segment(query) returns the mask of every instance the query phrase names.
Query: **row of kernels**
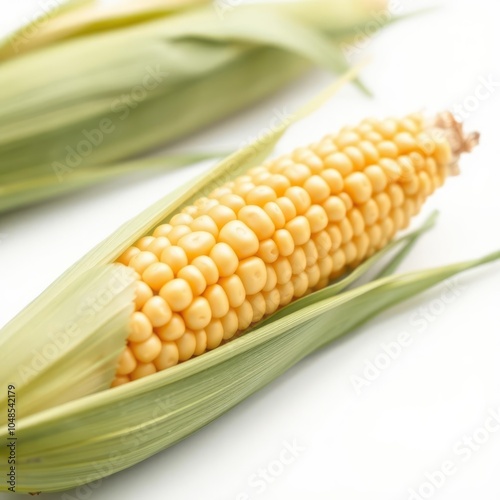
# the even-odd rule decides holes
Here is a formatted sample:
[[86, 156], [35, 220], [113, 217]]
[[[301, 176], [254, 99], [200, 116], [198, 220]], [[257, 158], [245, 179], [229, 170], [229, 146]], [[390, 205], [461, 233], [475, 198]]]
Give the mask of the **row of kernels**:
[[[252, 169], [244, 176], [217, 189], [155, 230], [153, 237], [145, 237], [123, 255], [121, 261], [132, 265], [145, 281], [138, 289], [137, 305], [150, 322], [136, 338], [148, 343], [145, 347], [135, 346], [131, 338], [130, 354], [139, 353], [139, 374], [151, 370], [148, 353], [157, 352], [159, 344], [175, 344], [178, 351], [177, 362], [215, 347], [252, 323], [314, 288], [324, 286], [330, 277], [336, 277], [349, 265], [354, 265], [384, 245], [398, 229], [405, 227], [422, 202], [444, 179], [446, 172], [435, 158], [424, 158], [412, 136], [421, 126], [415, 121], [408, 121], [403, 127], [389, 120], [382, 123], [361, 124], [359, 132], [356, 128], [346, 129], [337, 138], [327, 137], [312, 148], [301, 148], [263, 167]], [[441, 148], [438, 158], [445, 158], [445, 148]]]

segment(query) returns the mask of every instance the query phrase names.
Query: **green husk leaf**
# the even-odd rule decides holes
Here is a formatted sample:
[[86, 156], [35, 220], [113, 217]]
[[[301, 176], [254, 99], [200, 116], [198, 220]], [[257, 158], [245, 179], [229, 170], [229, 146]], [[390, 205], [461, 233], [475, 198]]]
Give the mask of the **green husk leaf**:
[[[130, 466], [175, 443], [204, 426], [280, 375], [310, 353], [358, 327], [380, 312], [413, 296], [460, 272], [500, 259], [500, 251], [483, 258], [420, 272], [414, 272], [380, 279], [339, 295], [315, 302], [261, 327], [202, 356], [135, 382], [74, 401], [18, 421], [18, 435], [22, 436], [24, 446], [19, 453], [17, 466], [19, 471], [18, 491], [59, 491], [101, 478]], [[6, 426], [0, 432], [0, 439], [6, 439]], [[7, 452], [2, 449], [0, 457]]]
[[[26, 40], [18, 52], [13, 51], [12, 47], [0, 45], [0, 60], [60, 41], [88, 35], [103, 31], [111, 31], [138, 24], [176, 13], [186, 9], [211, 3], [214, 14], [223, 21], [235, 11], [248, 8], [244, 5], [236, 6], [204, 0], [156, 0], [126, 1], [116, 5], [95, 7], [95, 0], [72, 0], [73, 7], [68, 13], [63, 9], [56, 12]], [[348, 33], [356, 26], [366, 22], [373, 13], [364, 0], [354, 0], [347, 3], [328, 0], [309, 0], [278, 5], [280, 10], [305, 22], [310, 26], [328, 32], [337, 33], [341, 32]], [[272, 1], [265, 5], [266, 11], [275, 7]]]
[[207, 9], [202, 9], [192, 12], [190, 16], [184, 16], [182, 23], [176, 23], [168, 34], [169, 39], [192, 38], [220, 43], [237, 40], [242, 42], [269, 46], [282, 49], [292, 53], [298, 54], [322, 67], [336, 71], [346, 71], [349, 67], [339, 48], [322, 32], [315, 27], [304, 23], [297, 17], [284, 15], [284, 10], [278, 5], [273, 6], [258, 4], [255, 5], [244, 5], [231, 11], [225, 19], [220, 19]]
[[[108, 388], [115, 371], [115, 367], [127, 336], [127, 328], [123, 328], [133, 311], [133, 301], [136, 281], [132, 270], [120, 265], [97, 266], [69, 284], [56, 306], [55, 303], [29, 325], [29, 330], [22, 334], [12, 329], [5, 329], [0, 336], [0, 351], [10, 353], [15, 362], [4, 361], [0, 366], [0, 380], [13, 384], [22, 403], [18, 412], [19, 418], [45, 408], [49, 405], [57, 405], [93, 392]], [[0, 412], [7, 415], [7, 392], [0, 393]]]
[[181, 10], [207, 3], [211, 0], [157, 0], [125, 1], [115, 5], [97, 5], [96, 0], [72, 0], [70, 9], [61, 9], [51, 12], [48, 19], [42, 24], [35, 24], [34, 32], [28, 37], [24, 37], [19, 41], [23, 42], [15, 50], [12, 38], [21, 34], [23, 30], [22, 28], [11, 37], [0, 44], [0, 61], [64, 40], [85, 36], [104, 31], [108, 32], [176, 13]]

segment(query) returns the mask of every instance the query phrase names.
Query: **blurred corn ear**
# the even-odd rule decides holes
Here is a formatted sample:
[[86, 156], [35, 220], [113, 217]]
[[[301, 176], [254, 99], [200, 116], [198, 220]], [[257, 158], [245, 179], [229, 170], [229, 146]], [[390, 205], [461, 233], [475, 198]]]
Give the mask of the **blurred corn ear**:
[[280, 4], [235, 5], [227, 0], [206, 1], [202, 0], [133, 0], [113, 8], [98, 7], [94, 2], [71, 2], [64, 8], [54, 10], [43, 23], [32, 25], [29, 30], [19, 30], [0, 44], [0, 213], [99, 181], [116, 174], [106, 167], [178, 139], [261, 99], [289, 82], [313, 65], [335, 72], [343, 71], [348, 67], [340, 43], [370, 20], [374, 10], [384, 8], [385, 2], [370, 0], [310, 0]]

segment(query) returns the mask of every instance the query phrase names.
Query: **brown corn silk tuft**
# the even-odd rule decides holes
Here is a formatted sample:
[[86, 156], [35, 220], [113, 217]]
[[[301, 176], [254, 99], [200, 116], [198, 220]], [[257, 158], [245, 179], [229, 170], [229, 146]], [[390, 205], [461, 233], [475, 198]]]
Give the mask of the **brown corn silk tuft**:
[[460, 124], [446, 111], [427, 121], [422, 114], [412, 114], [400, 119], [366, 119], [354, 127], [344, 127], [338, 134], [326, 136], [319, 142], [269, 161], [202, 197], [127, 249], [116, 261], [135, 269], [138, 279], [135, 303], [127, 344], [121, 356], [113, 386], [121, 385], [175, 365], [219, 346], [293, 300], [323, 287], [385, 246], [398, 231], [407, 227], [428, 196], [444, 183], [447, 176], [456, 172], [460, 154], [469, 151], [478, 143], [478, 134], [464, 135]]

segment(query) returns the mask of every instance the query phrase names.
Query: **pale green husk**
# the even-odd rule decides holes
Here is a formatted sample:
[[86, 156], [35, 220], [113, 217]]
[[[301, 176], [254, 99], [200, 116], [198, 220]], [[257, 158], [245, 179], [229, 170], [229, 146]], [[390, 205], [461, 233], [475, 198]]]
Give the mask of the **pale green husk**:
[[[380, 312], [458, 273], [500, 258], [500, 251], [479, 259], [430, 270], [399, 275], [391, 274], [419, 236], [434, 223], [434, 215], [420, 229], [389, 245], [339, 282], [294, 302], [255, 326], [247, 333], [210, 352], [164, 371], [111, 390], [102, 390], [111, 381], [118, 351], [128, 335], [128, 315], [132, 302], [131, 285], [126, 279], [116, 287], [116, 270], [125, 268], [111, 264], [126, 247], [188, 203], [263, 161], [288, 127], [282, 123], [265, 142], [257, 141], [227, 158], [191, 185], [168, 196], [126, 224], [69, 270], [0, 332], [0, 352], [9, 352], [0, 369], [0, 379], [5, 388], [10, 383], [16, 386], [17, 413], [16, 434], [22, 444], [17, 450], [17, 492], [60, 491], [93, 481], [128, 467], [175, 443], [204, 426], [274, 379], [310, 353], [362, 324]], [[344, 291], [383, 258], [399, 248], [398, 252], [381, 272], [383, 277], [351, 290]], [[69, 322], [77, 324], [82, 336], [65, 336], [51, 357], [43, 353], [47, 343], [56, 343], [51, 333]], [[295, 115], [297, 119], [314, 110], [327, 97], [356, 75], [353, 71], [343, 77], [333, 88]], [[5, 443], [8, 437], [6, 390], [0, 393], [0, 440]], [[0, 447], [0, 467], [7, 463], [8, 447]], [[19, 366], [35, 368], [27, 380], [19, 370]], [[44, 363], [40, 370], [33, 366], [41, 352]], [[7, 490], [7, 483], [1, 482], [0, 490]], [[89, 321], [89, 306], [94, 318]]]
[[[500, 258], [498, 252], [484, 258], [431, 270], [383, 278], [338, 295], [331, 286], [324, 290], [315, 302], [304, 307], [299, 300], [282, 316], [254, 329], [248, 334], [199, 357], [165, 371], [115, 389], [103, 392], [38, 413], [18, 421], [17, 432], [24, 444], [18, 456], [18, 492], [58, 491], [91, 482], [128, 467], [177, 442], [205, 425], [274, 379], [310, 353], [362, 324], [382, 311], [458, 273]], [[5, 427], [0, 433], [0, 439], [7, 440]]]
[[[128, 6], [99, 11], [92, 5], [72, 8], [49, 19], [46, 24], [34, 27], [30, 36], [9, 39], [0, 48], [0, 213], [105, 179], [110, 165], [181, 138], [262, 98], [294, 79], [313, 64], [334, 72], [342, 72], [349, 68], [339, 44], [372, 17], [367, 1], [301, 0], [293, 5], [268, 3], [253, 5], [242, 5], [219, 12], [217, 6], [226, 5], [225, 0], [212, 4], [206, 1], [149, 0], [142, 5], [136, 0]], [[84, 141], [88, 141], [84, 133], [99, 129], [103, 120], [107, 120], [106, 132], [87, 153], [73, 154]], [[104, 172], [98, 177], [93, 174], [98, 169]], [[156, 74], [156, 81], [151, 81], [150, 73]], [[145, 77], [149, 83], [145, 91]]]

